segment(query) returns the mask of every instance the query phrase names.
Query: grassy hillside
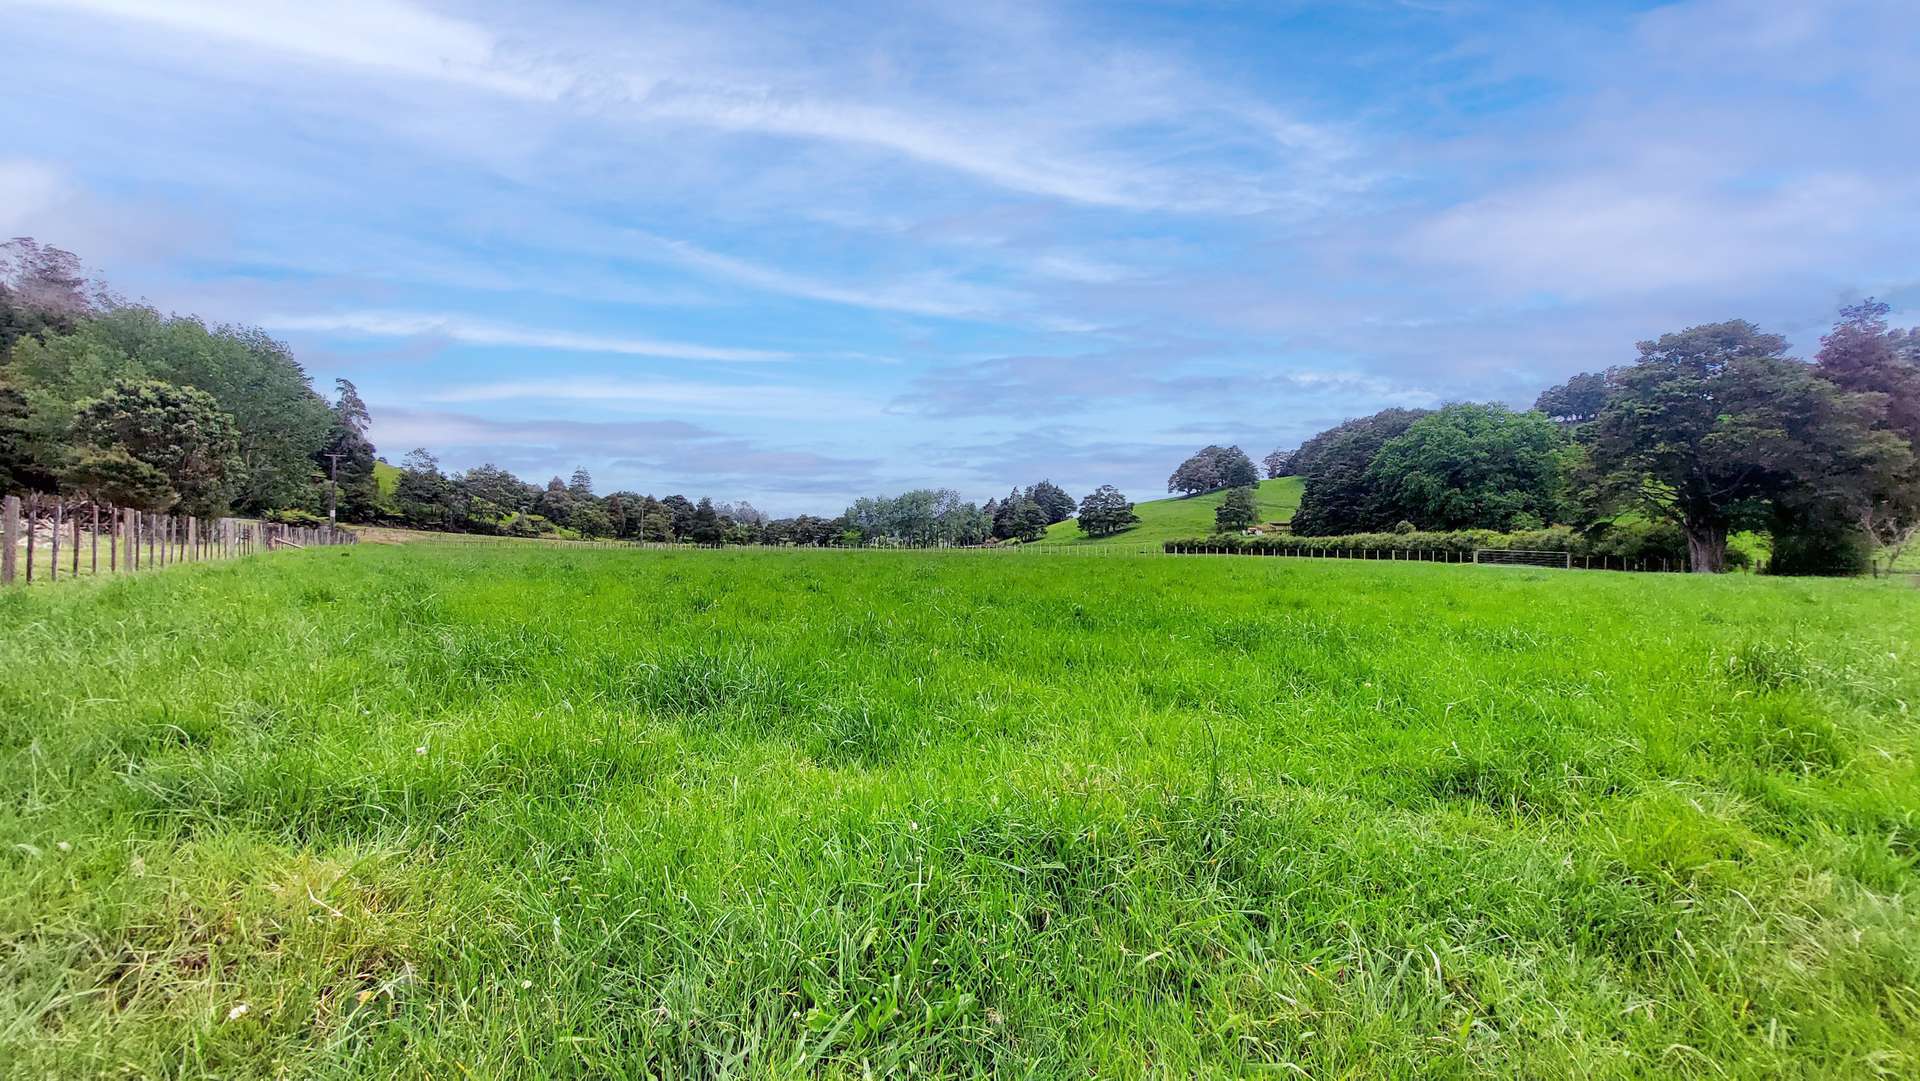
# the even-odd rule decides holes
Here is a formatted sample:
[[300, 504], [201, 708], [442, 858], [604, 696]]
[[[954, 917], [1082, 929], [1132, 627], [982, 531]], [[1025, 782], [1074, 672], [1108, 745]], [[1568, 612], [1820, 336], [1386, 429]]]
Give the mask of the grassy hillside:
[[[1098, 538], [1087, 537], [1073, 520], [1053, 524], [1039, 544], [1102, 544], [1157, 545], [1164, 540], [1201, 536], [1214, 532], [1214, 510], [1224, 496], [1224, 491], [1191, 497], [1177, 497], [1137, 503], [1135, 511], [1142, 519], [1136, 526], [1120, 534]], [[1262, 481], [1257, 490], [1261, 521], [1289, 521], [1299, 504], [1303, 485], [1298, 477]]]
[[383, 500], [392, 499], [402, 470], [398, 467], [381, 461], [375, 461], [373, 468], [373, 474], [378, 494]]
[[306, 550], [0, 594], [0, 672], [0, 717], [0, 1074], [24, 1077], [1143, 1077], [1897, 1077], [1920, 1061], [1920, 874], [1914, 865], [1920, 753], [1920, 589], [1886, 583], [1203, 558], [1051, 559], [1035, 553], [645, 552], [419, 544]]

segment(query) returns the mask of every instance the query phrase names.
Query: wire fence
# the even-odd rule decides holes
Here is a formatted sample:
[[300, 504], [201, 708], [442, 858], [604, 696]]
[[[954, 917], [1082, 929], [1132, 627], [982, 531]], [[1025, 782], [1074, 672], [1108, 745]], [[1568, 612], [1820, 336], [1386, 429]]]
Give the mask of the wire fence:
[[1219, 555], [1265, 557], [1471, 564], [1486, 566], [1525, 566], [1573, 569], [1663, 573], [1684, 572], [1690, 569], [1686, 560], [1655, 557], [1631, 557], [1600, 555], [1577, 555], [1559, 552], [1531, 554], [1552, 556], [1547, 560], [1520, 560], [1482, 557], [1488, 553], [1508, 550], [1385, 549], [1379, 548], [1311, 547], [1286, 548], [1250, 545], [1216, 544], [1200, 542], [1171, 542], [1165, 547], [1169, 555]]
[[625, 539], [520, 538], [477, 534], [450, 534], [420, 531], [412, 534], [409, 542], [469, 546], [513, 544], [563, 549], [692, 551], [706, 549], [839, 551], [861, 553], [945, 551], [1027, 558], [1093, 558], [1127, 556], [1240, 556], [1521, 566], [1659, 573], [1688, 571], [1686, 560], [1656, 557], [1588, 556], [1559, 552], [1543, 553], [1552, 559], [1528, 561], [1482, 557], [1505, 550], [1392, 549], [1325, 547], [1287, 549], [1193, 541], [1068, 544], [979, 544], [895, 542], [859, 545], [701, 544], [683, 541], [644, 541]]
[[354, 533], [336, 528], [296, 526], [238, 518], [162, 514], [118, 507], [107, 502], [29, 492], [26, 496], [6, 495], [0, 509], [0, 586], [73, 578], [130, 573], [179, 564], [233, 558], [278, 548], [300, 548], [354, 543]]

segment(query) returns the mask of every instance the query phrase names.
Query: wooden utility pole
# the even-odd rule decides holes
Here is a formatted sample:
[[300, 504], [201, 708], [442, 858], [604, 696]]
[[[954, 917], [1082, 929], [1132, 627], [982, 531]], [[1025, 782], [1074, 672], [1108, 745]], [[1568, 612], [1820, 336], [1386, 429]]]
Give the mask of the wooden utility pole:
[[336, 527], [337, 479], [337, 468], [339, 458], [344, 456], [340, 453], [329, 453], [325, 455], [330, 459], [329, 490], [328, 521], [330, 530]]

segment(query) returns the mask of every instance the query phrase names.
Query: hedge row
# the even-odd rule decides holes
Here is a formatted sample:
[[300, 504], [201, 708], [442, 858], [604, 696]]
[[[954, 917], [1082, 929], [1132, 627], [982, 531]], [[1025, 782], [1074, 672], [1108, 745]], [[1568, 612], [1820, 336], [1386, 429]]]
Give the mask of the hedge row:
[[1489, 530], [1434, 532], [1421, 531], [1314, 536], [1283, 534], [1242, 535], [1231, 534], [1167, 541], [1164, 547], [1168, 553], [1202, 548], [1309, 554], [1335, 551], [1358, 552], [1434, 553], [1467, 557], [1477, 549], [1514, 549], [1567, 552], [1576, 557], [1684, 561], [1687, 557], [1684, 535], [1674, 525], [1630, 523], [1581, 532], [1565, 526], [1506, 533]]

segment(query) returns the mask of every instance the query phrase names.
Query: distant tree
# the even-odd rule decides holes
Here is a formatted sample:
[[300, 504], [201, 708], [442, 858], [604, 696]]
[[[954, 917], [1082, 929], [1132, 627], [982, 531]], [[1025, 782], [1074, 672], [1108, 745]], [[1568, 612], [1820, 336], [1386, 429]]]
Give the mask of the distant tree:
[[1192, 495], [1216, 489], [1222, 485], [1222, 477], [1216, 455], [1210, 452], [1219, 449], [1211, 447], [1184, 460], [1169, 477], [1167, 488], [1169, 492], [1179, 492], [1185, 495]]
[[724, 525], [711, 500], [703, 497], [696, 506], [688, 533], [688, 539], [698, 544], [720, 544], [725, 538]]
[[1219, 457], [1221, 478], [1226, 485], [1234, 487], [1253, 486], [1259, 484], [1260, 474], [1253, 462], [1241, 448], [1236, 445], [1227, 448]]
[[533, 511], [560, 526], [569, 527], [578, 504], [574, 495], [558, 476], [550, 479], [545, 488], [537, 494], [533, 504]]
[[664, 506], [657, 505], [643, 512], [640, 525], [640, 535], [643, 540], [651, 542], [667, 542], [674, 539], [672, 515]]
[[566, 486], [567, 490], [576, 504], [594, 497], [591, 476], [585, 467], [578, 467], [573, 473], [570, 480]]
[[1382, 518], [1403, 518], [1426, 530], [1511, 529], [1524, 519], [1543, 523], [1559, 520], [1565, 489], [1561, 453], [1565, 437], [1545, 415], [1537, 412], [1517, 413], [1500, 404], [1460, 403], [1417, 419], [1400, 435], [1384, 443], [1368, 465], [1363, 481], [1375, 494], [1375, 512]]
[[1400, 516], [1382, 508], [1380, 499], [1369, 478], [1368, 468], [1383, 445], [1402, 434], [1428, 411], [1395, 408], [1344, 422], [1307, 440], [1293, 455], [1294, 472], [1304, 480], [1304, 494], [1292, 521], [1293, 532], [1303, 535], [1331, 535], [1389, 528]]
[[371, 522], [378, 513], [379, 495], [374, 473], [375, 448], [365, 435], [371, 424], [370, 412], [351, 381], [342, 378], [335, 381], [336, 400], [332, 408], [332, 421], [327, 440], [313, 456], [313, 464], [317, 473], [337, 481], [337, 502], [339, 517], [348, 522]]
[[1533, 408], [1558, 424], [1569, 427], [1583, 425], [1595, 419], [1606, 404], [1608, 393], [1607, 376], [1597, 373], [1581, 373], [1570, 378], [1567, 382], [1548, 389], [1539, 395]]
[[1881, 404], [1873, 426], [1899, 440], [1905, 453], [1876, 457], [1870, 467], [1851, 472], [1844, 483], [1824, 486], [1815, 499], [1795, 501], [1789, 512], [1803, 526], [1830, 533], [1841, 525], [1858, 531], [1866, 546], [1861, 554], [1875, 574], [1888, 572], [1920, 531], [1920, 332], [1890, 330], [1887, 325], [1888, 305], [1871, 299], [1841, 309], [1839, 321], [1824, 339], [1815, 364], [1816, 372], [1847, 393], [1870, 396]]
[[1039, 506], [1049, 524], [1063, 521], [1075, 514], [1076, 504], [1068, 493], [1048, 480], [1043, 480], [1027, 489], [1025, 496]]
[[1783, 509], [1795, 496], [1876, 468], [1899, 449], [1897, 440], [1872, 430], [1877, 398], [1841, 391], [1806, 365], [1786, 357], [1786, 340], [1737, 320], [1694, 327], [1641, 344], [1637, 363], [1610, 371], [1608, 402], [1592, 425], [1590, 451], [1595, 464], [1617, 489], [1633, 496], [1649, 512], [1677, 523], [1686, 533], [1691, 566], [1698, 573], [1724, 570], [1727, 536], [1736, 524], [1770, 508]]
[[1223, 533], [1241, 531], [1257, 522], [1258, 512], [1254, 489], [1248, 486], [1239, 486], [1228, 490], [1215, 510], [1215, 531]]
[[1291, 475], [1293, 470], [1292, 464], [1293, 452], [1280, 449], [1275, 449], [1263, 458], [1262, 462], [1265, 468], [1267, 479], [1274, 479]]
[[1013, 512], [1009, 515], [1008, 539], [1026, 542], [1036, 541], [1044, 537], [1048, 523], [1046, 512], [1032, 499], [1023, 498], [1016, 503]]
[[1178, 491], [1189, 495], [1221, 488], [1257, 484], [1259, 475], [1252, 462], [1238, 446], [1226, 447], [1210, 445], [1184, 461], [1169, 478], [1168, 491]]
[[415, 448], [403, 458], [400, 473], [395, 483], [394, 502], [403, 520], [414, 528], [444, 530], [454, 529], [461, 524], [461, 517], [455, 513], [459, 505], [458, 494], [452, 483], [441, 471], [437, 458], [425, 448]]
[[1083, 498], [1078, 508], [1078, 523], [1082, 531], [1090, 536], [1105, 536], [1119, 532], [1138, 522], [1140, 518], [1134, 512], [1134, 505], [1113, 485], [1102, 485]]
[[93, 294], [99, 291], [88, 282], [77, 256], [60, 248], [40, 244], [30, 237], [19, 237], [0, 245], [0, 362], [19, 338], [30, 336], [43, 340], [52, 335], [71, 333], [82, 319], [94, 310]]
[[457, 484], [473, 499], [486, 501], [511, 513], [524, 513], [532, 508], [537, 494], [536, 490], [510, 472], [490, 463], [467, 469], [456, 480]]
[[225, 511], [235, 474], [239, 471], [238, 436], [231, 417], [220, 410], [212, 396], [196, 389], [149, 380], [119, 382], [98, 398], [80, 404], [72, 427], [81, 456], [74, 464], [98, 483], [110, 461], [125, 483], [137, 475], [146, 483], [152, 478], [128, 465], [128, 460], [146, 466], [165, 481], [181, 508], [194, 515], [209, 515]]
[[591, 539], [612, 536], [614, 531], [613, 524], [604, 507], [599, 503], [590, 499], [573, 507], [572, 519], [570, 525], [583, 537]]
[[768, 520], [768, 516], [748, 502], [743, 500], [738, 502], [717, 504], [716, 509], [720, 515], [737, 523], [752, 525], [764, 525]]
[[696, 506], [683, 495], [675, 494], [668, 496], [661, 500], [661, 504], [670, 517], [673, 538], [683, 540], [690, 538]]

